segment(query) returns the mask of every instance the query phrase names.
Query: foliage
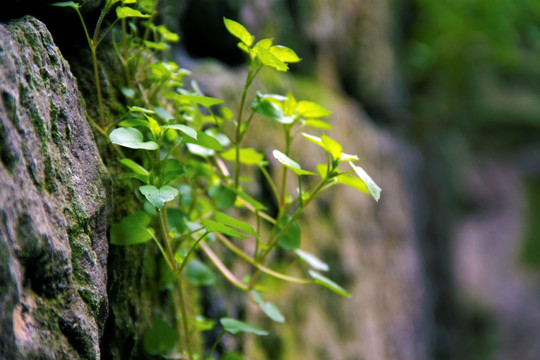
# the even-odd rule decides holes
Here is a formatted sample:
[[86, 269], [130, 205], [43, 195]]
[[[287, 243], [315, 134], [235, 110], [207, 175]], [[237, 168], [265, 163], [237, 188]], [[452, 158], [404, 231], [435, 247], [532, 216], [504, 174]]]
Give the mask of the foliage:
[[[171, 327], [165, 320], [156, 318], [144, 336], [144, 345], [148, 353], [191, 359], [210, 358], [223, 334], [251, 333], [266, 336], [266, 331], [236, 319], [225, 317], [216, 322], [188, 311], [185, 302], [185, 287], [213, 286], [218, 279], [214, 274], [215, 269], [228, 281], [247, 295], [271, 320], [284, 323], [285, 317], [276, 305], [263, 299], [260, 278], [264, 275], [301, 284], [319, 284], [342, 296], [349, 296], [346, 290], [317, 271], [329, 271], [328, 265], [301, 249], [301, 230], [298, 221], [304, 209], [323, 192], [340, 183], [354, 187], [378, 200], [381, 190], [360, 166], [353, 164], [359, 157], [344, 153], [340, 143], [324, 134], [320, 137], [302, 132], [332, 128], [324, 120], [331, 112], [312, 101], [298, 100], [291, 94], [282, 95], [257, 93], [246, 110], [250, 87], [260, 70], [265, 67], [286, 72], [291, 64], [301, 60], [294, 51], [267, 38], [257, 41], [244, 26], [233, 20], [224, 18], [224, 28], [239, 40], [238, 47], [247, 54], [249, 65], [236, 117], [222, 100], [204, 95], [194, 81], [190, 90], [183, 84], [189, 72], [172, 62], [160, 61], [158, 54], [180, 39], [165, 28], [154, 24], [155, 5], [131, 0], [108, 0], [100, 16], [93, 37], [89, 36], [81, 16], [94, 61], [97, 47], [107, 33], [112, 31], [114, 48], [124, 67], [125, 84], [121, 86], [127, 102], [126, 111], [121, 118], [111, 121], [102, 120], [99, 131], [108, 137], [118, 151], [120, 163], [125, 171], [122, 181], [129, 181], [141, 200], [141, 209], [127, 216], [111, 229], [111, 243], [120, 246], [139, 244], [152, 240], [159, 249], [175, 284], [176, 320], [175, 339], [170, 339]], [[282, 166], [280, 176], [272, 177], [268, 168], [270, 160], [254, 149], [242, 146], [245, 135], [254, 116], [263, 116], [275, 121], [284, 131], [284, 148], [273, 150], [273, 157]], [[241, 174], [246, 167], [257, 167], [269, 183], [278, 206], [278, 216], [271, 216], [260, 202], [244, 191], [241, 182], [247, 178]], [[307, 267], [304, 272], [307, 276], [298, 278], [274, 271], [267, 264], [278, 247], [295, 254]], [[313, 171], [303, 168], [291, 151], [291, 143], [300, 133], [307, 146], [319, 147], [324, 155], [322, 163]], [[252, 266], [251, 272], [240, 281], [213, 249], [220, 244]], [[221, 326], [222, 334], [208, 353], [192, 347], [194, 332], [209, 330]], [[118, 17], [100, 34], [103, 19], [114, 8]], [[55, 5], [72, 7], [80, 16], [77, 3], [69, 2]], [[296, 191], [291, 191], [287, 183], [292, 178], [296, 180]], [[254, 245], [250, 254], [240, 245], [247, 242]], [[96, 71], [96, 88], [99, 93], [99, 79]], [[349, 163], [350, 169], [342, 169], [342, 163]]]

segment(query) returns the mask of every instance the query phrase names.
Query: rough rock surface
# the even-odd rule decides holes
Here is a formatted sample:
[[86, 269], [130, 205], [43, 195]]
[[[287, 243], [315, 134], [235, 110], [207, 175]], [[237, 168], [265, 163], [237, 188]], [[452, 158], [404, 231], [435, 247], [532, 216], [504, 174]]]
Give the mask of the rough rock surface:
[[95, 359], [100, 357], [99, 344], [107, 314], [106, 279], [107, 233], [111, 202], [111, 181], [99, 157], [92, 132], [85, 118], [85, 112], [75, 80], [44, 24], [30, 16], [0, 26], [0, 220], [0, 359], [38, 358], [43, 359]]

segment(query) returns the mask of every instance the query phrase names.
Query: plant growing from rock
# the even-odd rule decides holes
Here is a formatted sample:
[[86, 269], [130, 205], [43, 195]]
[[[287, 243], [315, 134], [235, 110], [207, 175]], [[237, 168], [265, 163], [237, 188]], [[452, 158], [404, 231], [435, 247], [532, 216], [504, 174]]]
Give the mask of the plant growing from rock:
[[[158, 53], [168, 47], [168, 43], [178, 41], [178, 36], [152, 22], [156, 7], [154, 1], [108, 0], [102, 12], [91, 38], [75, 2], [56, 4], [74, 8], [80, 16], [97, 70], [96, 48], [119, 21], [122, 29], [113, 31], [113, 45], [125, 71], [122, 89], [128, 103], [125, 114], [116, 121], [108, 123], [102, 117], [101, 132], [109, 137], [111, 143], [123, 148], [118, 161], [126, 170], [122, 178], [132, 182], [134, 194], [141, 200], [141, 208], [111, 227], [111, 243], [120, 246], [133, 246], [151, 241], [157, 246], [167, 267], [174, 288], [175, 322], [174, 328], [164, 319], [156, 318], [143, 337], [147, 353], [186, 359], [210, 359], [224, 334], [252, 333], [266, 336], [266, 331], [237, 319], [230, 318], [206, 319], [186, 306], [186, 288], [212, 285], [217, 281], [209, 263], [230, 283], [240, 290], [271, 319], [278, 322], [285, 322], [285, 317], [275, 304], [264, 300], [264, 288], [260, 278], [267, 276], [299, 284], [319, 284], [342, 296], [349, 296], [346, 290], [321, 273], [330, 270], [325, 263], [301, 249], [301, 232], [298, 220], [303, 212], [321, 193], [338, 184], [348, 185], [379, 199], [381, 190], [360, 166], [356, 165], [357, 156], [345, 153], [339, 142], [324, 134], [317, 136], [307, 132], [331, 129], [330, 125], [324, 120], [331, 112], [314, 102], [296, 99], [292, 94], [282, 95], [249, 92], [254, 80], [264, 67], [286, 72], [291, 64], [301, 60], [292, 49], [276, 44], [269, 38], [257, 42], [245, 27], [236, 21], [224, 18], [225, 29], [239, 40], [238, 47], [247, 54], [249, 64], [239, 106], [235, 115], [220, 99], [204, 95], [195, 82], [189, 90], [184, 84], [188, 71], [171, 62], [160, 61]], [[263, 153], [243, 145], [248, 128], [257, 115], [276, 121], [283, 130], [283, 144], [272, 152], [273, 159], [267, 159]], [[270, 186], [277, 208], [277, 215], [271, 216], [262, 201], [247, 193], [242, 184], [252, 179], [243, 170], [257, 168]], [[269, 261], [277, 249], [292, 252], [306, 264], [305, 277], [296, 277], [273, 270]], [[291, 145], [296, 138], [321, 150], [322, 162], [312, 171], [302, 167], [291, 151]], [[241, 278], [227, 267], [215, 249], [220, 245], [249, 264], [252, 271]], [[221, 335], [208, 352], [193, 346], [195, 333], [216, 328], [221, 328]], [[115, 5], [117, 18], [100, 34], [103, 18]], [[282, 170], [274, 177], [268, 169], [270, 161], [280, 165]], [[100, 100], [99, 75], [95, 69], [96, 89]], [[295, 182], [294, 191], [287, 184], [292, 178]]]

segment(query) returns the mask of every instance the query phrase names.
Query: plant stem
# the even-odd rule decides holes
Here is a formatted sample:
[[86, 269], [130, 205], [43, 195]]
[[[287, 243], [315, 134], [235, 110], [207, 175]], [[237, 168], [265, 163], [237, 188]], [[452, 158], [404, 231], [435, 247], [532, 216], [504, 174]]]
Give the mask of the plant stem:
[[214, 343], [207, 357], [209, 359], [211, 359], [220, 341], [226, 333], [225, 330], [222, 330], [221, 334], [218, 337]]
[[96, 90], [98, 103], [98, 108], [101, 126], [104, 130], [106, 126], [105, 119], [103, 105], [101, 89], [99, 77], [98, 65], [97, 60], [96, 48], [92, 46], [91, 50], [93, 66], [95, 83]]

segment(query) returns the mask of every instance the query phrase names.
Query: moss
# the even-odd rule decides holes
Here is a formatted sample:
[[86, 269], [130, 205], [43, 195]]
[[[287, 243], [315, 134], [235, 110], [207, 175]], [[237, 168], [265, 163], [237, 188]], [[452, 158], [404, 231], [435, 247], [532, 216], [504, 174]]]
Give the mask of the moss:
[[56, 106], [52, 100], [49, 100], [49, 110], [50, 128], [51, 136], [53, 141], [56, 145], [61, 146], [63, 141], [63, 137], [61, 135], [59, 131], [58, 124], [58, 117], [60, 112], [58, 106]]
[[98, 315], [100, 310], [101, 304], [103, 300], [99, 295], [95, 293], [96, 292], [87, 288], [80, 288], [77, 290], [82, 300], [83, 300], [90, 310], [94, 318], [97, 318]]

